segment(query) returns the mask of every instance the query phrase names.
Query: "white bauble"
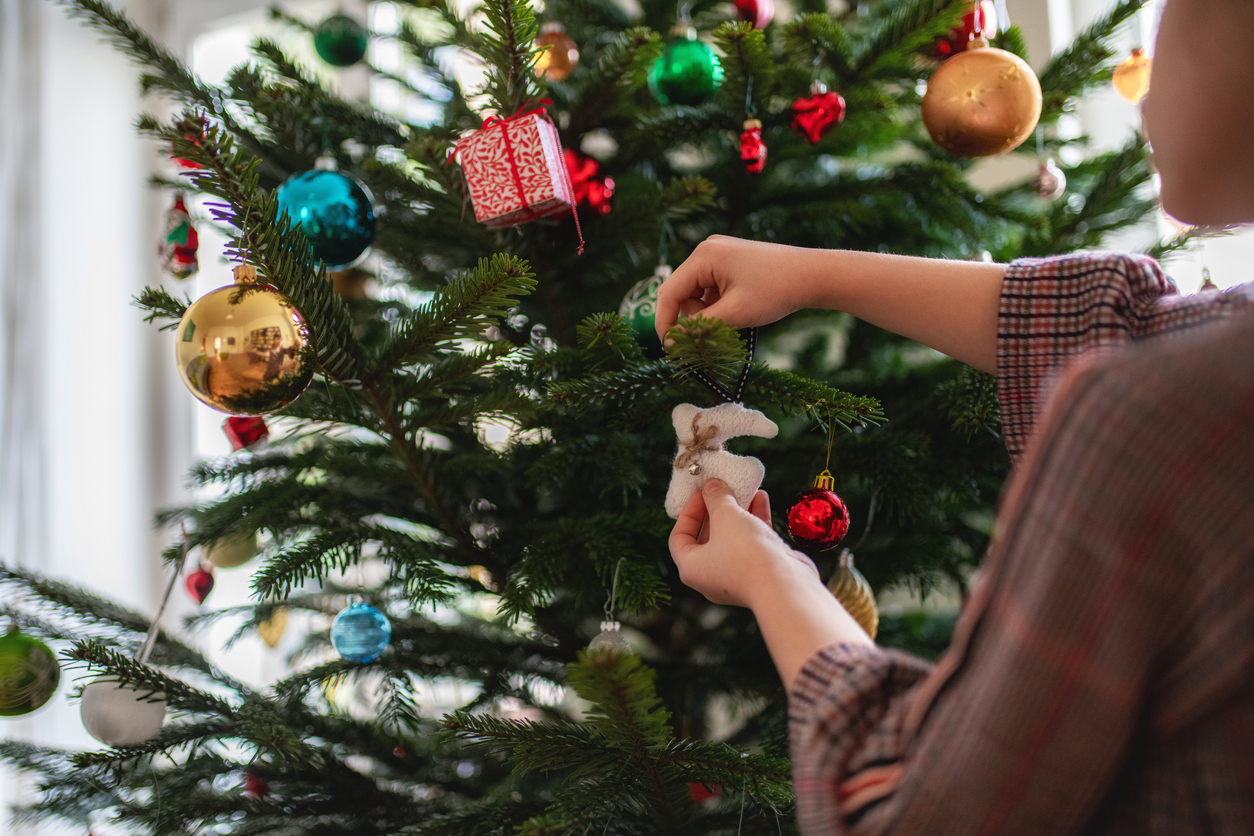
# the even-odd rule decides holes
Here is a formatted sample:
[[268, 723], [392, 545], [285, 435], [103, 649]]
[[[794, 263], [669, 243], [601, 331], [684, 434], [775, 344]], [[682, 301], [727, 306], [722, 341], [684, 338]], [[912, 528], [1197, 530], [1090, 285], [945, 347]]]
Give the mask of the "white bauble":
[[84, 688], [81, 703], [81, 719], [88, 732], [101, 743], [117, 748], [137, 745], [148, 741], [160, 730], [166, 714], [165, 702], [158, 697], [146, 697], [130, 686], [120, 686], [116, 682], [101, 678], [93, 681]]

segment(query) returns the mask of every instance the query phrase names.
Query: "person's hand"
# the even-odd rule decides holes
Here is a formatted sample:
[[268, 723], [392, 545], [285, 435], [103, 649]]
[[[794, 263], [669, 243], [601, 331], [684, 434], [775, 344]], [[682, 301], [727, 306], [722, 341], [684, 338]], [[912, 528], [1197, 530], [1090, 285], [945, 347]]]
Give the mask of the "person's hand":
[[661, 341], [681, 314], [721, 318], [735, 329], [768, 324], [807, 306], [803, 263], [809, 251], [793, 247], [715, 235], [702, 242], [659, 288], [655, 328]]
[[747, 512], [738, 505], [730, 488], [720, 480], [710, 480], [688, 502], [681, 513], [669, 538], [670, 550], [685, 584], [706, 596], [712, 603], [753, 607], [758, 594], [765, 594], [777, 582], [793, 583], [798, 574], [820, 584], [817, 570], [812, 562], [786, 545], [770, 526], [769, 500], [765, 491], [758, 491]]

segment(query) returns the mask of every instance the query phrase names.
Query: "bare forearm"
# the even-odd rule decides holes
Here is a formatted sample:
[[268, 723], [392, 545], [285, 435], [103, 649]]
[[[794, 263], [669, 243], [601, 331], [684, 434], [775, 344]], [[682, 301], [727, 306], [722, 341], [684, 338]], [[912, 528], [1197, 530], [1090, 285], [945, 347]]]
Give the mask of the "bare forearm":
[[798, 562], [796, 566], [782, 564], [759, 583], [750, 604], [770, 653], [786, 689], [790, 689], [804, 664], [817, 650], [836, 643], [871, 644], [871, 639], [820, 581], [811, 567], [804, 567]]
[[995, 373], [997, 324], [1000, 294], [1005, 265], [847, 251], [808, 250], [799, 260], [808, 264], [803, 277], [808, 306], [842, 310], [878, 326], [917, 341], [988, 373]]

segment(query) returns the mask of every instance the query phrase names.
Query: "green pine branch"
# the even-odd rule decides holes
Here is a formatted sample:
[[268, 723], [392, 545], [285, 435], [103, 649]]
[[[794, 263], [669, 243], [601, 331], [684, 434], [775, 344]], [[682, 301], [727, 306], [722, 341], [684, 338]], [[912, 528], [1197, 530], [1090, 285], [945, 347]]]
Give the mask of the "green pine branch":
[[1106, 42], [1119, 26], [1134, 15], [1145, 4], [1146, 0], [1120, 0], [1109, 12], [1095, 21], [1063, 50], [1055, 55], [1039, 75], [1043, 95], [1042, 124], [1054, 121], [1067, 110], [1069, 101], [1082, 94], [1085, 90], [1110, 79], [1110, 69], [1105, 65], [1115, 54]]
[[751, 22], [738, 21], [724, 23], [713, 34], [723, 54], [719, 59], [725, 74], [721, 94], [733, 109], [742, 109], [746, 119], [765, 115], [767, 101], [772, 91], [775, 80], [776, 64], [762, 31], [755, 29]]
[[486, 29], [480, 36], [478, 53], [490, 69], [483, 91], [491, 100], [494, 108], [501, 117], [508, 117], [537, 97], [539, 91], [533, 70], [538, 56], [533, 44], [539, 29], [529, 0], [486, 0], [479, 8], [485, 16]]

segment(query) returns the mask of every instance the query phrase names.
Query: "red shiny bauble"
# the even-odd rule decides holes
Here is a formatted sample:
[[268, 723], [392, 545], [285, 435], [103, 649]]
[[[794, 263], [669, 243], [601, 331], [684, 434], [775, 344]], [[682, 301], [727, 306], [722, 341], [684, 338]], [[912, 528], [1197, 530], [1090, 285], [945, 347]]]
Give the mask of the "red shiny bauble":
[[606, 214], [611, 211], [610, 200], [614, 191], [614, 182], [610, 177], [596, 178], [600, 164], [594, 159], [570, 149], [563, 149], [563, 157], [567, 170], [576, 204], [586, 202], [591, 209], [598, 214]]
[[231, 443], [234, 450], [238, 451], [257, 443], [269, 436], [269, 430], [263, 418], [259, 416], [249, 417], [234, 416], [226, 419], [222, 426], [225, 433]]
[[212, 571], [202, 568], [189, 574], [185, 581], [187, 590], [193, 599], [199, 604], [203, 604], [214, 586], [214, 579]]
[[966, 50], [973, 34], [977, 31], [977, 27], [982, 30], [982, 38], [991, 39], [998, 31], [998, 21], [994, 0], [980, 0], [972, 3], [972, 8], [963, 17], [962, 24], [951, 31], [948, 36], [935, 44], [934, 52], [937, 57], [946, 58]]
[[739, 18], [744, 21], [753, 23], [755, 29], [763, 29], [773, 20], [774, 12], [774, 5], [773, 0], [733, 0]]
[[849, 514], [846, 506], [839, 496], [829, 489], [816, 486], [801, 492], [790, 505], [787, 516], [789, 533], [794, 542], [801, 546], [809, 548], [828, 549], [837, 545], [847, 533], [849, 526]]
[[846, 103], [840, 94], [828, 91], [820, 83], [812, 87], [810, 96], [796, 100], [791, 108], [793, 115], [791, 123], [792, 127], [811, 144], [817, 144], [825, 133], [845, 119]]
[[740, 155], [746, 169], [750, 173], [760, 173], [764, 167], [767, 155], [767, 147], [762, 138], [760, 121], [753, 119], [744, 122], [744, 129], [740, 137]]

